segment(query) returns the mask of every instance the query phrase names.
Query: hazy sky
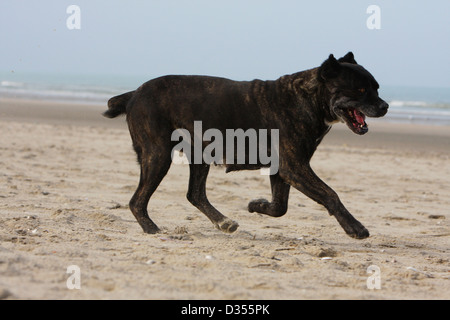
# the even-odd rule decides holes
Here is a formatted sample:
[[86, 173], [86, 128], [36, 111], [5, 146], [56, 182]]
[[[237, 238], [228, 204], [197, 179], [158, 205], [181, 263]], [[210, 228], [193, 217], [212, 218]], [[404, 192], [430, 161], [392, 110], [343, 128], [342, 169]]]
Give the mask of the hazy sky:
[[[357, 61], [368, 69], [381, 84], [450, 87], [450, 0], [417, 1], [391, 0], [387, 1], [371, 0], [316, 1], [256, 0], [126, 0], [119, 1], [93, 0], [52, 0], [0, 0], [0, 71], [19, 74], [28, 72], [82, 74], [140, 75], [147, 79], [166, 74], [202, 74], [222, 76], [238, 80], [275, 79], [282, 75], [318, 66], [332, 53], [339, 57], [352, 50]], [[66, 25], [68, 5], [79, 5], [81, 30], [69, 30]], [[365, 23], [370, 15], [366, 11], [371, 4], [379, 5], [381, 29], [369, 30]]]

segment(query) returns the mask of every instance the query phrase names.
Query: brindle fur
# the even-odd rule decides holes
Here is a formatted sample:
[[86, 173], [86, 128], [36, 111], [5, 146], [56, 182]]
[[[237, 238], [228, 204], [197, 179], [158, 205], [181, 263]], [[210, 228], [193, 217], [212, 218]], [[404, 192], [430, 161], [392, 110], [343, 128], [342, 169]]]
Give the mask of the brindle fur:
[[[314, 173], [310, 166], [310, 160], [319, 144], [334, 122], [342, 120], [341, 111], [346, 109], [344, 104], [361, 104], [360, 111], [371, 117], [383, 116], [387, 111], [387, 104], [377, 96], [378, 85], [373, 77], [355, 61], [352, 52], [337, 61], [332, 54], [320, 67], [284, 76], [274, 81], [234, 81], [222, 78], [205, 76], [165, 76], [148, 81], [136, 90], [110, 99], [104, 116], [112, 118], [125, 113], [131, 136], [141, 169], [139, 185], [130, 202], [130, 208], [145, 233], [155, 233], [160, 230], [148, 216], [147, 207], [150, 198], [171, 166], [171, 150], [178, 142], [171, 141], [171, 133], [178, 128], [188, 129], [193, 137], [194, 121], [202, 121], [203, 131], [212, 128], [219, 129], [225, 138], [225, 129], [269, 129], [279, 129], [279, 171], [270, 177], [272, 196], [271, 202], [264, 199], [253, 200], [248, 205], [248, 210], [276, 217], [282, 217], [287, 212], [290, 187], [292, 186], [323, 206], [334, 216], [348, 235], [360, 239], [368, 237], [369, 231], [350, 214], [341, 202], [337, 194]], [[210, 166], [204, 164], [190, 164], [190, 174], [187, 199], [210, 219], [216, 227], [225, 232], [234, 232], [239, 225], [222, 214], [209, 203], [205, 189], [206, 181]], [[263, 165], [225, 164], [227, 172], [236, 170], [257, 169]], [[363, 85], [367, 91], [365, 99], [353, 91]]]

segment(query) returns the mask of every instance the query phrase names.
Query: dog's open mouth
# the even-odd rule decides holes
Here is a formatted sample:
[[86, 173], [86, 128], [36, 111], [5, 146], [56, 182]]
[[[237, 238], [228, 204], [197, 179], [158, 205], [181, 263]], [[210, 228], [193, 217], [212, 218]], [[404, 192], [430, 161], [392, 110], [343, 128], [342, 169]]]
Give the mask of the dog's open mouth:
[[366, 122], [365, 121], [365, 115], [361, 112], [354, 108], [348, 108], [343, 110], [342, 111], [342, 117], [346, 123], [349, 128], [355, 133], [360, 135], [364, 134], [368, 132], [368, 126]]

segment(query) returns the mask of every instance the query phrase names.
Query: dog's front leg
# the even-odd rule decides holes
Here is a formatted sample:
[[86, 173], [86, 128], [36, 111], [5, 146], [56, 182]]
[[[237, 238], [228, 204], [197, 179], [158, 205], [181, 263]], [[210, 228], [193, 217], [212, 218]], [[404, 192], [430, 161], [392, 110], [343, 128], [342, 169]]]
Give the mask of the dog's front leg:
[[316, 175], [309, 165], [304, 165], [295, 169], [295, 172], [290, 170], [284, 170], [280, 169], [280, 175], [285, 181], [312, 199], [322, 205], [328, 210], [329, 214], [334, 216], [347, 234], [352, 237], [359, 239], [363, 239], [369, 236], [368, 230], [358, 221], [351, 215], [341, 202], [335, 191], [333, 190]]

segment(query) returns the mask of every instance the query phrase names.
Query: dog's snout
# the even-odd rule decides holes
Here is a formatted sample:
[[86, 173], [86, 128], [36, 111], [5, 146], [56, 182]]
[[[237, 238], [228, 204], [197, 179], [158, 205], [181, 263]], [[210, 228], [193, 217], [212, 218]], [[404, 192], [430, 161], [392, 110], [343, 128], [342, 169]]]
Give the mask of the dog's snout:
[[381, 117], [385, 115], [388, 111], [389, 105], [385, 101], [380, 99], [381, 100], [379, 104], [378, 105], [378, 113], [377, 117]]
[[375, 103], [366, 105], [362, 107], [361, 107], [360, 111], [369, 117], [373, 117], [375, 118], [382, 117], [387, 113], [389, 106], [384, 100], [380, 99]]
[[379, 108], [383, 111], [387, 112], [387, 111], [389, 107], [388, 102], [387, 104], [384, 100], [380, 105]]

